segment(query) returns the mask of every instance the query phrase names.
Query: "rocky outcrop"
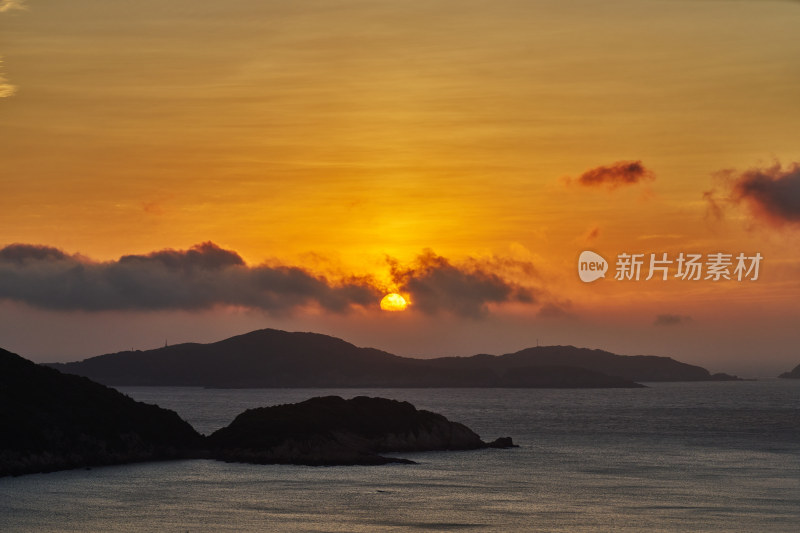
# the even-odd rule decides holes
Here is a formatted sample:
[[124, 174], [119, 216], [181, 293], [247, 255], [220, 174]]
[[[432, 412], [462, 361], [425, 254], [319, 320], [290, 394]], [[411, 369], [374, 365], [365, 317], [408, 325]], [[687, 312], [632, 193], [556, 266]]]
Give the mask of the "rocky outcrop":
[[782, 373], [779, 377], [779, 378], [790, 379], [800, 379], [800, 365], [799, 365], [789, 372]]
[[202, 437], [174, 412], [136, 401], [116, 391], [82, 377], [67, 375], [36, 364], [0, 348], [0, 476], [59, 470], [72, 468], [184, 457], [201, 444]]
[[424, 410], [417, 410], [411, 403], [379, 398], [358, 397], [348, 400], [335, 396], [313, 398], [300, 403], [246, 410], [228, 426], [219, 430], [207, 438], [215, 457], [229, 461], [256, 463], [278, 463], [318, 465], [384, 464], [390, 462], [411, 462], [407, 460], [383, 456], [387, 452], [407, 452], [441, 450], [471, 450], [489, 447], [512, 447], [511, 438], [499, 439], [490, 445], [482, 441], [478, 435], [464, 425], [447, 420], [444, 416]]
[[715, 373], [710, 376], [710, 381], [746, 381], [746, 380], [737, 376], [724, 373]]

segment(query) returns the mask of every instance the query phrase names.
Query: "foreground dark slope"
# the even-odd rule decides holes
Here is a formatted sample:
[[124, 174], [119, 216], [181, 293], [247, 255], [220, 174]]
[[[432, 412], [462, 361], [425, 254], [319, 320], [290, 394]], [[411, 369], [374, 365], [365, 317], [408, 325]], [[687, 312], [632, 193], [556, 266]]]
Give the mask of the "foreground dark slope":
[[501, 356], [484, 355], [430, 359], [404, 358], [371, 348], [359, 348], [338, 338], [312, 333], [295, 333], [264, 329], [209, 344], [184, 344], [145, 351], [122, 352], [94, 357], [80, 362], [49, 365], [62, 371], [85, 376], [105, 384], [120, 386], [195, 386], [229, 388], [294, 387], [637, 387], [636, 381], [694, 381], [718, 379], [724, 376], [711, 376], [705, 369], [664, 357], [646, 356], [621, 356], [602, 351], [563, 346], [533, 348]]
[[189, 449], [199, 444], [201, 438], [192, 427], [172, 411], [138, 402], [114, 390], [83, 377], [68, 375], [36, 364], [0, 348], [0, 476], [91, 466], [180, 457]]

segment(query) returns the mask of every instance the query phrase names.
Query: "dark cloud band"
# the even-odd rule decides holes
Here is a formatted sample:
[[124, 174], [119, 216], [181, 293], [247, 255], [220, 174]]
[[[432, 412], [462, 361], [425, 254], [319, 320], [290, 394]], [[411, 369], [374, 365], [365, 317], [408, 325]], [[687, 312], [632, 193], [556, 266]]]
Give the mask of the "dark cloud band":
[[184, 251], [166, 250], [144, 255], [128, 255], [111, 262], [95, 262], [50, 247], [16, 244], [0, 249], [0, 297], [47, 309], [96, 311], [111, 310], [198, 310], [220, 305], [245, 306], [275, 312], [283, 312], [299, 306], [316, 304], [329, 311], [344, 312], [354, 306], [373, 305], [380, 293], [366, 280], [352, 279], [336, 284], [297, 267], [247, 266], [237, 253], [219, 247], [212, 243], [205, 243]]
[[[185, 250], [163, 250], [143, 255], [126, 255], [115, 261], [97, 262], [78, 255], [71, 255], [52, 247], [23, 244], [13, 244], [0, 249], [0, 298], [21, 302], [40, 308], [66, 311], [149, 310], [198, 310], [221, 306], [241, 306], [280, 314], [305, 306], [317, 306], [328, 312], [343, 313], [355, 307], [376, 307], [387, 289], [369, 277], [352, 277], [333, 281], [296, 266], [248, 266], [238, 253], [207, 242]], [[507, 302], [537, 303], [540, 291], [512, 282], [509, 278], [537, 276], [532, 264], [496, 258], [490, 261], [468, 260], [462, 264], [456, 264], [427, 250], [408, 267], [390, 259], [391, 274], [396, 289], [410, 296], [413, 309], [429, 314], [444, 312], [469, 317], [481, 317], [488, 313], [489, 305]]]

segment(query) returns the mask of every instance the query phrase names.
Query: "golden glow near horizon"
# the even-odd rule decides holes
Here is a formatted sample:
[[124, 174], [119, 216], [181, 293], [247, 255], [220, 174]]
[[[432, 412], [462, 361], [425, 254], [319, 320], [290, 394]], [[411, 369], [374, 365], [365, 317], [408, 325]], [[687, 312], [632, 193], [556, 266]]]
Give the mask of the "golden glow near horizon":
[[[797, 132], [800, 119], [799, 6], [792, 2], [665, 2], [637, 0], [542, 2], [455, 0], [318, 4], [313, 2], [176, 0], [129, 3], [30, 1], [25, 9], [0, 13], [0, 246], [18, 242], [48, 245], [103, 261], [209, 241], [239, 253], [249, 263], [296, 265], [331, 279], [372, 275], [382, 287], [399, 285], [388, 277], [387, 256], [407, 270], [427, 248], [467, 270], [478, 263], [520, 284], [540, 286], [576, 315], [687, 304], [729, 312], [726, 297], [789, 310], [797, 293], [798, 230], [792, 225], [776, 228], [752, 218], [744, 204], [733, 206], [723, 171], [741, 172], [800, 161]], [[574, 269], [578, 253], [588, 249], [603, 253], [760, 252], [765, 258], [759, 283], [743, 286], [606, 283], [581, 284]], [[618, 186], [578, 178], [589, 171], [637, 160], [647, 169], [643, 179]], [[531, 321], [560, 315], [541, 308], [542, 294], [512, 296]], [[438, 309], [434, 301], [414, 303], [414, 311]], [[532, 264], [528, 271], [508, 265]]]
[[[312, 252], [339, 254], [352, 265], [362, 253], [412, 256], [427, 246], [449, 256], [502, 251], [514, 242], [554, 258], [573, 251], [573, 241], [600, 225], [600, 238], [616, 243], [643, 235], [685, 235], [695, 240], [705, 212], [701, 194], [713, 186], [711, 174], [725, 168], [745, 169], [777, 158], [787, 162], [800, 158], [794, 142], [797, 121], [797, 6], [772, 3], [663, 4], [637, 1], [565, 6], [558, 2], [518, 3], [407, 2], [348, 5], [322, 13], [299, 2], [244, 2], [226, 12], [216, 2], [145, 3], [142, 9], [82, 2], [32, 2], [28, 10], [3, 13], [3, 75], [17, 90], [0, 104], [4, 193], [0, 201], [0, 242], [41, 242], [108, 259], [129, 253], [214, 240], [257, 260]], [[648, 190], [589, 191], [563, 186], [560, 180], [624, 158], [641, 160], [658, 175]]]
[[380, 306], [382, 310], [387, 311], [404, 311], [408, 307], [408, 303], [406, 299], [401, 295], [396, 293], [390, 293], [385, 295], [380, 302]]

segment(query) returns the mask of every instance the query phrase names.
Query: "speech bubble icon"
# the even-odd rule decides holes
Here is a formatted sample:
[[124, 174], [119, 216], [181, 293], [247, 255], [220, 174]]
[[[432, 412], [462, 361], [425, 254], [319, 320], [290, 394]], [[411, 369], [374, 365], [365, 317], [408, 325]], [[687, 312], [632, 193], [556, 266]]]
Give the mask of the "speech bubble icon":
[[591, 251], [584, 251], [579, 255], [578, 266], [578, 273], [581, 280], [586, 283], [592, 282], [600, 278], [604, 277], [608, 269], [608, 263], [603, 257], [596, 253]]

